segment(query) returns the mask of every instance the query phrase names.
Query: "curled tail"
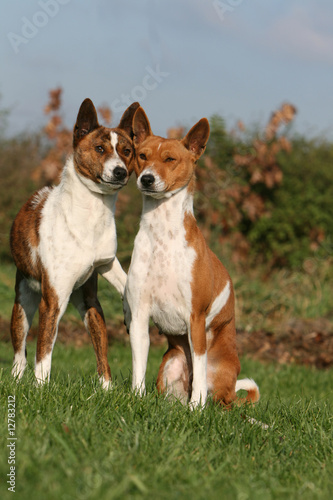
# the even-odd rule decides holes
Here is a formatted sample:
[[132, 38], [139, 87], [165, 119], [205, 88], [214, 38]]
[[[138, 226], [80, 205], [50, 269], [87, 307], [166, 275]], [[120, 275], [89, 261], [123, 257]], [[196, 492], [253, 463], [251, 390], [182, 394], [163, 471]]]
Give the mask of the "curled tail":
[[255, 403], [259, 400], [260, 396], [259, 388], [257, 384], [255, 383], [253, 379], [245, 378], [246, 379], [237, 380], [235, 389], [237, 393], [239, 390], [243, 390], [247, 391], [247, 395], [246, 398], [240, 398], [237, 402], [237, 404], [249, 403]]

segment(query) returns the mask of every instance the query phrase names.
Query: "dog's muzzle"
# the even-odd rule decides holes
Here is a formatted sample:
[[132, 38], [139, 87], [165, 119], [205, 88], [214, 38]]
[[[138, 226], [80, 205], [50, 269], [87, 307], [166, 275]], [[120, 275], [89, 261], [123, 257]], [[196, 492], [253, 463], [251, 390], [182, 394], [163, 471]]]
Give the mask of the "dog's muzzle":
[[116, 181], [121, 182], [123, 182], [127, 176], [127, 170], [122, 167], [118, 166], [114, 169], [113, 173], [113, 177]]
[[143, 188], [148, 189], [153, 185], [155, 181], [155, 177], [151, 174], [149, 173], [150, 174], [145, 174], [141, 176], [140, 181]]

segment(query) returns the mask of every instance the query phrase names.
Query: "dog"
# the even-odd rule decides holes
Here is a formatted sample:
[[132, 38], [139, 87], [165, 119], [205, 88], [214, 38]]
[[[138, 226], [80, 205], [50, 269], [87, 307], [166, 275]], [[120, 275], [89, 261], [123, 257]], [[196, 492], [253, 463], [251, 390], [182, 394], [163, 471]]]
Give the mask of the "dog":
[[241, 369], [236, 347], [236, 336], [233, 286], [229, 274], [213, 252], [209, 249], [193, 215], [193, 196], [195, 188], [195, 170], [196, 162], [204, 152], [210, 133], [208, 120], [204, 118], [194, 125], [182, 140], [163, 138], [153, 135], [149, 121], [143, 109], [139, 107], [134, 114], [133, 123], [134, 144], [136, 157], [134, 168], [137, 179], [137, 185], [143, 196], [143, 205], [139, 231], [136, 237], [125, 289], [124, 300], [125, 321], [130, 335], [133, 374], [132, 389], [142, 395], [145, 391], [145, 376], [149, 346], [149, 317], [167, 337], [168, 347], [160, 366], [157, 381], [158, 392], [170, 395], [184, 402], [189, 401], [191, 408], [204, 407], [208, 395], [227, 407], [236, 400], [236, 392], [242, 389], [247, 391], [247, 397], [237, 401], [241, 404], [246, 401], [256, 402], [259, 398], [259, 386], [251, 379], [236, 380]]
[[15, 290], [15, 300], [11, 321], [11, 336], [14, 352], [12, 375], [21, 379], [26, 366], [26, 337], [36, 311], [39, 305], [39, 323], [35, 367], [35, 377], [40, 384], [50, 379], [52, 353], [57, 334], [59, 321], [65, 311], [69, 300], [77, 308], [91, 337], [97, 360], [97, 369], [103, 388], [109, 388], [111, 383], [111, 373], [107, 358], [107, 334], [103, 312], [97, 297], [97, 274], [101, 275], [123, 295], [127, 276], [116, 257], [117, 241], [114, 215], [117, 192], [126, 184], [133, 169], [134, 150], [132, 140], [132, 118], [140, 103], [133, 103], [124, 113], [117, 128], [107, 128], [99, 124], [95, 107], [90, 99], [85, 99], [80, 107], [73, 133], [73, 153], [68, 159], [64, 167], [59, 185], [53, 188], [45, 187], [34, 194], [20, 210], [13, 223], [10, 238], [11, 251], [17, 268]]

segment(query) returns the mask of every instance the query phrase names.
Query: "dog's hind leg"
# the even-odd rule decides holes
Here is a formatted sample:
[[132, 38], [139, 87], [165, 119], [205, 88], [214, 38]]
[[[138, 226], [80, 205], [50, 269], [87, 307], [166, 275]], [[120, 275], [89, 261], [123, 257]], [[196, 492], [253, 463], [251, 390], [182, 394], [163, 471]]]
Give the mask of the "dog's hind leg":
[[189, 346], [185, 346], [186, 342], [181, 342], [182, 345], [175, 344], [171, 339], [175, 340], [175, 337], [168, 337], [169, 345], [168, 349], [164, 355], [159, 370], [157, 381], [157, 385], [158, 391], [179, 400], [184, 404], [186, 404], [190, 396], [190, 392], [192, 373]]
[[39, 303], [41, 296], [39, 292], [32, 289], [25, 278], [21, 274], [18, 270], [16, 274], [15, 297], [15, 301], [12, 312], [11, 323], [11, 338], [14, 351], [14, 358], [12, 370], [12, 375], [18, 379], [22, 377], [27, 363], [26, 356], [26, 338]]
[[92, 276], [77, 290], [73, 292], [70, 300], [78, 310], [89, 334], [90, 334], [95, 352], [97, 363], [97, 369], [103, 389], [109, 389], [111, 386], [111, 371], [107, 359], [108, 341], [105, 321], [102, 309], [97, 297], [97, 274], [95, 271]]
[[213, 395], [213, 400], [227, 406], [236, 400], [236, 383], [237, 377], [240, 371], [240, 364], [236, 347], [236, 337], [235, 324], [234, 319], [226, 325], [217, 326], [215, 330], [215, 340], [208, 352], [208, 360], [207, 375], [209, 392]]

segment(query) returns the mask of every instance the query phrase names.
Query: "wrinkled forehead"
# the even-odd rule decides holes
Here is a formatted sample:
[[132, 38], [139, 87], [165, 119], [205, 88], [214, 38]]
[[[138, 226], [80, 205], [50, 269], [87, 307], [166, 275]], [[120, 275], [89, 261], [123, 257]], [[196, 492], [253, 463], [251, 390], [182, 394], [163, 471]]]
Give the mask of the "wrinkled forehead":
[[122, 131], [118, 129], [108, 128], [104, 127], [100, 127], [90, 134], [92, 142], [97, 142], [105, 144], [106, 143], [110, 143], [114, 148], [118, 145], [131, 145], [132, 143], [130, 139], [127, 134]]
[[149, 155], [156, 154], [160, 156], [164, 156], [166, 154], [177, 154], [177, 152], [180, 154], [187, 150], [180, 141], [176, 139], [168, 139], [156, 136], [148, 136], [145, 141], [144, 141], [136, 147], [137, 152], [142, 153]]

